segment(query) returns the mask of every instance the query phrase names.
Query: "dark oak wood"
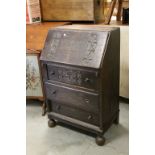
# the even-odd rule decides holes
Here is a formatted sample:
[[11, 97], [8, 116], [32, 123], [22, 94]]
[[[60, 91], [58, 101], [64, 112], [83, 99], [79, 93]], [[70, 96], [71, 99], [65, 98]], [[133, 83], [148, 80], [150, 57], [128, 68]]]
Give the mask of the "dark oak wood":
[[40, 58], [41, 62], [45, 94], [48, 114], [48, 118], [56, 121], [65, 123], [73, 126], [97, 134], [96, 143], [102, 146], [105, 142], [103, 135], [110, 127], [114, 123], [118, 124], [119, 112], [119, 79], [120, 57], [120, 32], [119, 28], [108, 28], [100, 26], [77, 26], [71, 25], [73, 26], [63, 26], [49, 31], [46, 40], [44, 48]]
[[118, 125], [119, 123], [119, 110], [117, 114], [117, 115], [114, 121], [114, 124]]
[[89, 112], [85, 110], [80, 110], [82, 109], [71, 106], [65, 105], [61, 103], [57, 102], [53, 102], [52, 105], [52, 112], [61, 114], [62, 115], [69, 117], [89, 123], [95, 125], [99, 125], [99, 117], [98, 115], [93, 113], [90, 110]]
[[51, 128], [56, 126], [56, 124], [55, 120], [51, 119], [49, 119], [48, 122], [48, 126]]
[[98, 73], [95, 71], [89, 71], [86, 69], [81, 69], [69, 66], [57, 64], [58, 63], [50, 64], [52, 63], [48, 64], [47, 65], [47, 79], [45, 80], [52, 81], [57, 81], [61, 82], [78, 86], [82, 86], [89, 89], [97, 90], [97, 89], [99, 86], [99, 82]]
[[101, 136], [97, 136], [96, 139], [96, 144], [100, 146], [103, 146], [105, 143], [105, 138]]
[[[52, 100], [56, 102], [62, 102], [60, 103], [65, 104], [71, 106], [71, 105], [75, 107], [80, 108], [84, 110], [90, 111], [97, 114], [99, 111], [99, 105], [98, 107], [99, 99], [99, 95], [98, 93], [90, 92], [75, 88], [71, 88], [67, 86], [63, 86], [51, 83], [52, 84], [46, 83], [44, 83], [45, 87], [46, 94], [47, 98]], [[66, 101], [66, 97], [67, 95], [67, 99]]]

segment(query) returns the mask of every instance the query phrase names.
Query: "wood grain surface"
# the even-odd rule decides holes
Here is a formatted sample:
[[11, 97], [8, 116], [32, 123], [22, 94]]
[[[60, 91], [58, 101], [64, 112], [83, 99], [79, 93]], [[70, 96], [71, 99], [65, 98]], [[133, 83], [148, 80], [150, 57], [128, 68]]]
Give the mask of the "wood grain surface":
[[[75, 127], [78, 129], [82, 129], [96, 134], [96, 143], [99, 145], [103, 145], [105, 141], [103, 135], [112, 124], [113, 123], [118, 124], [119, 112], [119, 88], [120, 54], [120, 29], [118, 28], [104, 27], [100, 25], [96, 26], [81, 25], [79, 26], [65, 26], [57, 28], [48, 32], [48, 36], [43, 50], [40, 57], [43, 76], [43, 83], [45, 90], [45, 97], [49, 121], [49, 127], [53, 127], [56, 122], [64, 123]], [[93, 86], [96, 85], [96, 87], [87, 87], [85, 83], [88, 83]], [[97, 67], [92, 66], [96, 60]], [[89, 73], [96, 73], [94, 77]], [[57, 69], [53, 67], [57, 65]], [[84, 65], [86, 61], [87, 65]], [[99, 83], [94, 82], [95, 80]]]
[[46, 22], [37, 24], [26, 25], [26, 49], [36, 50], [37, 51], [41, 51], [44, 45], [45, 40], [47, 35], [48, 30], [51, 28], [52, 28], [63, 25], [72, 24], [68, 22]]
[[41, 1], [42, 19], [45, 21], [95, 21], [95, 22], [101, 19], [103, 15], [103, 0], [41, 0], [40, 3]]

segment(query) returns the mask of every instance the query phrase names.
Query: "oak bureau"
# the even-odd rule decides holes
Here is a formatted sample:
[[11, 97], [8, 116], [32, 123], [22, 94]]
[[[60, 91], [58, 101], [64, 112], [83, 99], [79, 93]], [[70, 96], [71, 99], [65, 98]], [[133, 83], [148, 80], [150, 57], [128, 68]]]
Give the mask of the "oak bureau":
[[104, 134], [113, 123], [118, 124], [119, 116], [119, 81], [120, 59], [120, 32], [119, 28], [87, 26], [76, 26], [72, 25], [70, 26], [62, 26], [49, 30], [42, 53], [40, 58], [42, 71], [48, 117], [49, 118], [48, 127], [54, 127], [57, 121], [96, 134], [96, 143], [99, 145], [103, 145], [105, 141]]

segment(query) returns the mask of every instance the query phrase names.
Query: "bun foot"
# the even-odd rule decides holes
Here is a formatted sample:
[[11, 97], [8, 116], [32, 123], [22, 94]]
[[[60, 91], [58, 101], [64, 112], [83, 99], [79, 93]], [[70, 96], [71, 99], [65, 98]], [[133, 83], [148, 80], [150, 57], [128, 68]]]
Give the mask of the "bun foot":
[[103, 146], [105, 143], [105, 138], [101, 136], [97, 136], [96, 139], [96, 144], [100, 146]]
[[55, 120], [51, 119], [48, 121], [48, 126], [51, 128], [56, 126], [56, 124]]

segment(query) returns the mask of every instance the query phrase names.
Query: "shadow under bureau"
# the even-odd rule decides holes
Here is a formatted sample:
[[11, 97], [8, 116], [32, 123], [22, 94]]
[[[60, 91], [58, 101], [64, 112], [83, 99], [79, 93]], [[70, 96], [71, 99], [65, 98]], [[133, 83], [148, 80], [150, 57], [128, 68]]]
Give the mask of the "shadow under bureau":
[[49, 121], [48, 123], [49, 127], [54, 127], [58, 121], [96, 134], [96, 143], [99, 145], [103, 145], [105, 141], [103, 135], [105, 132], [113, 123], [118, 124], [119, 116], [119, 80], [120, 58], [120, 32], [119, 28], [101, 27], [90, 26], [88, 27], [70, 25], [72, 26], [65, 26], [59, 27], [49, 30], [42, 53], [40, 58], [43, 78], [43, 83], [44, 87], [47, 110]]

